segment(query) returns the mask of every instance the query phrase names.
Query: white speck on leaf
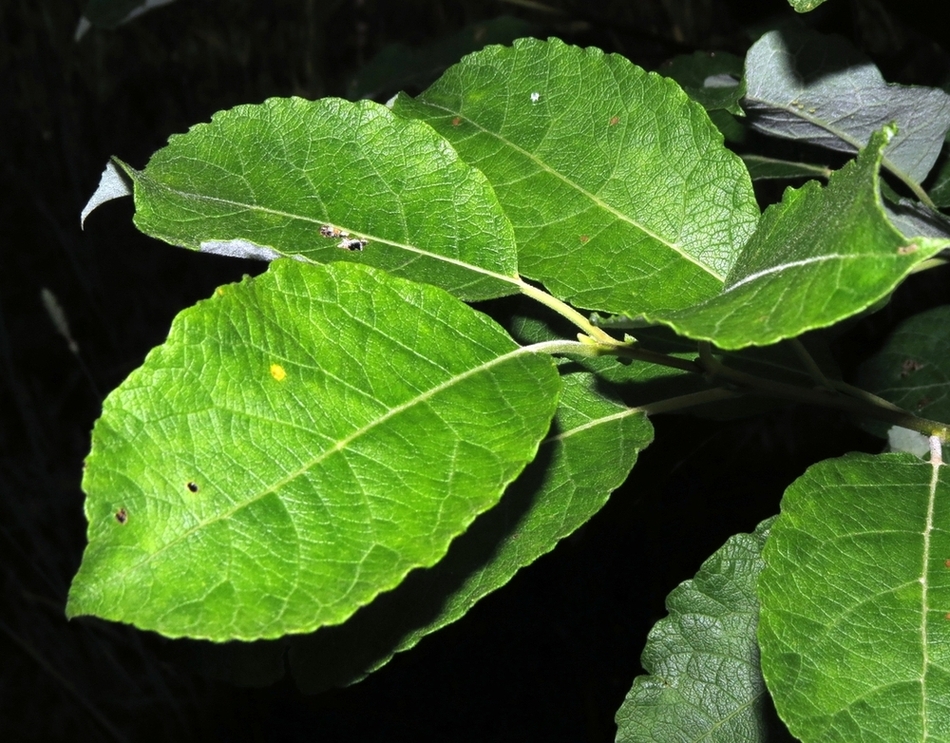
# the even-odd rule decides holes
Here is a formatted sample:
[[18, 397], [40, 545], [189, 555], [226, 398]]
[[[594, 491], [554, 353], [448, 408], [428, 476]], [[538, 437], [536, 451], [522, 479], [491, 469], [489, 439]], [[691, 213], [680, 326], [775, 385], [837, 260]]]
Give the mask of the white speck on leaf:
[[540, 93], [536, 92], [532, 92], [530, 96], [531, 101], [532, 103], [536, 103], [539, 101], [540, 97]]

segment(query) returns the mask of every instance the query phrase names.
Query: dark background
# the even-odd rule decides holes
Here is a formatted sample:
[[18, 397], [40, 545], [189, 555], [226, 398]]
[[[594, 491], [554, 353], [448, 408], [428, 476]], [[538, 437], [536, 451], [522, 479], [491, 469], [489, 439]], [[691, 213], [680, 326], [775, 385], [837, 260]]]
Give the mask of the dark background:
[[[857, 449], [875, 452], [882, 444], [835, 414], [796, 407], [726, 424], [684, 417], [657, 418], [656, 443], [645, 451], [630, 480], [589, 524], [468, 614], [355, 687], [307, 697], [286, 680], [265, 689], [235, 688], [172, 663], [174, 644], [154, 635], [89, 618], [66, 622], [64, 600], [86, 543], [80, 479], [91, 428], [103, 399], [165, 336], [173, 315], [224, 284], [265, 266], [175, 249], [144, 237], [132, 226], [129, 198], [99, 208], [80, 232], [78, 216], [112, 153], [139, 168], [170, 136], [222, 109], [275, 96], [346, 96], [363, 67], [387, 44], [428, 45], [477, 22], [506, 14], [532, 23], [532, 34], [618, 52], [650, 70], [679, 53], [702, 49], [744, 53], [761, 24], [775, 15], [792, 15], [783, 1], [663, 0], [546, 3], [418, 0], [404, 2], [181, 0], [114, 30], [92, 29], [78, 44], [72, 39], [83, 2], [0, 1], [1, 198], [0, 212], [0, 740], [43, 740], [611, 741], [615, 734], [613, 717], [633, 681], [648, 628], [665, 614], [663, 599], [734, 532], [748, 531], [777, 510], [783, 488], [816, 460]], [[889, 80], [938, 85], [947, 79], [947, 57], [926, 35], [933, 22], [928, 4], [831, 1], [805, 20], [820, 29], [842, 32], [872, 56]], [[898, 319], [949, 300], [946, 269], [914, 277], [887, 309], [855, 326], [838, 346], [845, 372], [877, 347]], [[41, 303], [42, 289], [51, 290], [65, 311], [79, 354], [73, 354]], [[380, 88], [374, 97], [382, 102], [396, 90]]]

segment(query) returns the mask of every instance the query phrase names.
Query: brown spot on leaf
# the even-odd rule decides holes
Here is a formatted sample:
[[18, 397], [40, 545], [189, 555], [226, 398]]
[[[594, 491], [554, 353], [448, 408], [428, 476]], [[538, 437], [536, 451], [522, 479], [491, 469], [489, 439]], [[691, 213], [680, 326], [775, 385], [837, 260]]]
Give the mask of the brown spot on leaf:
[[620, 120], [620, 116], [613, 116], [609, 121], [609, 125], [614, 126], [618, 124]]
[[121, 525], [126, 523], [128, 519], [128, 511], [124, 508], [120, 508], [115, 514], [115, 518], [117, 522]]
[[461, 123], [461, 117], [455, 116], [452, 120], [452, 125], [458, 127]]
[[588, 235], [584, 234], [579, 237], [581, 243], [587, 243], [590, 239]]
[[922, 397], [916, 404], [916, 409], [921, 410], [932, 402], [932, 399], [928, 397]]
[[911, 244], [899, 247], [897, 251], [899, 255], [907, 255], [911, 254], [915, 252], [919, 249], [919, 246], [915, 244]]

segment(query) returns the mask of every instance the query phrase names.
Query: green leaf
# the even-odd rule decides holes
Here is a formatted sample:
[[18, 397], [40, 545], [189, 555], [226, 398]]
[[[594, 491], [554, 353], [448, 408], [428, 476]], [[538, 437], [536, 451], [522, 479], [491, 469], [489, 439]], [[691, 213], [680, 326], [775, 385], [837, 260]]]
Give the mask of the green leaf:
[[681, 55], [664, 64], [657, 72], [676, 81], [693, 100], [701, 104], [707, 110], [725, 110], [736, 116], [745, 116], [744, 111], [738, 103], [746, 90], [741, 82], [743, 71], [743, 59], [727, 52], [695, 52], [690, 55]]
[[486, 173], [515, 229], [521, 274], [544, 283], [553, 294], [578, 306], [633, 315], [651, 309], [685, 307], [718, 293], [737, 255], [754, 228], [758, 212], [747, 171], [738, 158], [723, 147], [722, 138], [701, 106], [691, 101], [673, 81], [636, 67], [622, 57], [570, 46], [556, 40], [521, 39], [511, 47], [491, 47], [463, 59], [418, 98], [400, 95], [393, 106], [396, 114], [425, 120], [453, 144], [463, 158]]
[[590, 519], [606, 502], [611, 492], [624, 481], [637, 459], [638, 452], [652, 441], [652, 427], [643, 414], [607, 399], [597, 392], [595, 378], [585, 373], [566, 373], [562, 396], [553, 425], [536, 458], [506, 492], [499, 505], [479, 518], [466, 533], [454, 541], [446, 557], [432, 569], [411, 574], [404, 583], [357, 613], [345, 625], [322, 629], [313, 636], [293, 639], [292, 665], [298, 685], [308, 694], [354, 682], [384, 665], [395, 653], [410, 649], [427, 635], [461, 618], [482, 598], [509, 582], [516, 572], [539, 558]]
[[818, 328], [827, 327], [856, 314], [888, 295], [915, 267], [947, 245], [947, 241], [917, 238], [911, 242], [892, 227], [881, 206], [878, 188], [878, 168], [887, 133], [878, 133], [858, 158], [833, 175], [826, 188], [813, 181], [798, 189], [787, 189], [782, 203], [770, 207], [730, 274], [722, 294], [688, 309], [647, 315], [689, 337], [708, 340], [725, 349], [737, 349], [752, 345], [767, 345]]
[[[168, 146], [154, 154], [144, 172], [125, 167], [134, 182], [137, 227], [149, 235], [190, 249], [253, 258], [293, 257], [306, 262], [354, 261], [389, 271], [395, 275], [440, 286], [465, 299], [482, 299], [516, 292], [517, 268], [513, 232], [486, 179], [475, 169], [465, 164], [442, 138], [425, 125], [396, 117], [386, 108], [369, 101], [353, 103], [337, 99], [310, 101], [291, 97], [242, 106], [215, 114], [210, 123], [196, 125], [187, 134], [170, 137]], [[344, 249], [346, 237], [363, 240], [362, 249]]]
[[763, 566], [761, 555], [772, 519], [759, 524], [754, 533], [734, 535], [702, 565], [695, 578], [680, 585], [667, 598], [668, 617], [658, 622], [651, 631], [640, 662], [650, 675], [637, 677], [616, 717], [619, 743], [666, 743], [698, 740], [727, 743], [752, 743], [765, 741], [765, 708], [767, 697], [759, 665], [756, 631], [759, 607], [755, 586]]
[[713, 109], [708, 111], [711, 120], [724, 137], [724, 141], [733, 144], [740, 144], [745, 142], [748, 133], [746, 125], [740, 122], [740, 119], [723, 109]]
[[779, 713], [793, 734], [806, 743], [862, 740], [869, 743], [907, 743], [911, 741], [950, 741], [950, 536], [950, 482], [945, 465], [920, 461], [908, 454], [852, 455], [815, 464], [789, 488], [763, 553], [766, 566], [758, 583], [761, 608], [759, 630], [763, 672]]
[[893, 122], [897, 123], [898, 131], [885, 153], [883, 165], [909, 183], [920, 183], [927, 176], [937, 157], [950, 124], [950, 96], [936, 88], [887, 84], [876, 67], [843, 38], [826, 36], [804, 28], [788, 27], [764, 34], [748, 51], [745, 70], [746, 94], [743, 103], [753, 127], [770, 135], [798, 140], [840, 151], [854, 153], [867, 144], [874, 132]]
[[436, 563], [479, 513], [491, 507], [534, 455], [555, 410], [560, 383], [551, 358], [518, 347], [498, 325], [441, 290], [347, 263], [316, 267], [280, 260], [263, 276], [219, 289], [215, 297], [179, 314], [167, 340], [105, 401], [83, 477], [90, 542], [69, 595], [68, 615], [94, 614], [170, 635], [214, 639], [275, 637], [341, 622], [380, 593], [398, 585], [411, 569]]
[[[917, 415], [950, 423], [950, 367], [946, 350], [950, 347], [950, 306], [941, 306], [911, 317], [896, 328], [883, 348], [860, 367], [857, 378], [857, 385]], [[872, 429], [881, 436], [885, 431], [879, 427]]]

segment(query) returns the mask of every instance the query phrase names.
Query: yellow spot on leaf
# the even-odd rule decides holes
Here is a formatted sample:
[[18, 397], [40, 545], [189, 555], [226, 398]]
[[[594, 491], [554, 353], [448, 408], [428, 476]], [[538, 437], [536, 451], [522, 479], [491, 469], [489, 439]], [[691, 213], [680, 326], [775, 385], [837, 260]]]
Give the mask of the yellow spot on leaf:
[[282, 381], [286, 378], [287, 374], [283, 367], [278, 364], [272, 364], [270, 367], [270, 373], [274, 379], [278, 381], [278, 382]]

